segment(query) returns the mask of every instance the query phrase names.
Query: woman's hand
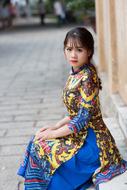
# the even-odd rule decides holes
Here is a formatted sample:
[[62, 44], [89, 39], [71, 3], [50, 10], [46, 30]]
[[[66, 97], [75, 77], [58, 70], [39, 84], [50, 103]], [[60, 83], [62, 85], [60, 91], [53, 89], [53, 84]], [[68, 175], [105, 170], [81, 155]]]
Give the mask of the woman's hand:
[[54, 128], [57, 126], [51, 127], [51, 124], [49, 128], [49, 126], [42, 127], [44, 128], [39, 129], [35, 135], [35, 140], [40, 140], [38, 141], [42, 140], [46, 140], [55, 138], [62, 137], [66, 136], [72, 133], [72, 132], [68, 127], [68, 125], [64, 125], [64, 126], [57, 129]]
[[56, 127], [53, 125], [47, 125], [41, 128], [36, 132], [35, 136], [44, 131], [48, 129], [54, 129]]
[[35, 140], [40, 140], [38, 141], [42, 140], [46, 140], [49, 139], [56, 138], [55, 134], [55, 130], [51, 129], [51, 127], [49, 128], [44, 128], [46, 129], [43, 128], [38, 131], [37, 132], [35, 135]]

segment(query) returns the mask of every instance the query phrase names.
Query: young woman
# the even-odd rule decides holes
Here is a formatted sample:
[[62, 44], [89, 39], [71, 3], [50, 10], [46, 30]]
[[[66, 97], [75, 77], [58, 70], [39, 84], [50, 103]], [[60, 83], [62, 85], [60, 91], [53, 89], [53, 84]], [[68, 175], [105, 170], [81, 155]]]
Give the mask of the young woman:
[[101, 88], [101, 84], [94, 66], [91, 61], [94, 51], [94, 41], [90, 32], [86, 29], [82, 27], [77, 27], [68, 32], [64, 41], [64, 53], [68, 63], [73, 67], [70, 75], [63, 90], [63, 99], [68, 111], [68, 116], [53, 126], [45, 126], [39, 130], [30, 142], [27, 148], [24, 161], [17, 173], [25, 178], [25, 190], [85, 190], [93, 183], [97, 189], [100, 183], [110, 180], [113, 177], [126, 171], [127, 169], [127, 162], [123, 160], [116, 146], [114, 139], [103, 121], [99, 101], [99, 91]]

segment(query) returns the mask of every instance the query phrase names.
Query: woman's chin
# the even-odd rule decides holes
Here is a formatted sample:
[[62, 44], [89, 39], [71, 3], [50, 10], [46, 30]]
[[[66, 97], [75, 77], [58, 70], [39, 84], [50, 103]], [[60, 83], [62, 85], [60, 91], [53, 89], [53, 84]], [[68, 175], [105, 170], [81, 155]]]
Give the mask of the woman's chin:
[[70, 62], [70, 65], [73, 67], [78, 67], [78, 64], [73, 62], [74, 63]]

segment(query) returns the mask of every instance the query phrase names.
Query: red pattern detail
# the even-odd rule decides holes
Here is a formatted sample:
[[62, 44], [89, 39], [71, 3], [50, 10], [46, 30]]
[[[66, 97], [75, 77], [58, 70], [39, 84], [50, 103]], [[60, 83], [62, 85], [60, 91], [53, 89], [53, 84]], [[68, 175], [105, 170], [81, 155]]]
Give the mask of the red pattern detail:
[[75, 134], [78, 132], [78, 131], [75, 125], [71, 124], [68, 124], [69, 128], [72, 129]]
[[74, 133], [76, 134], [78, 132], [77, 128], [73, 125]]
[[104, 175], [107, 175], [109, 172], [109, 170], [107, 170], [101, 173]]
[[31, 157], [30, 158], [30, 163], [32, 168], [37, 168], [39, 166], [36, 164], [35, 163]]
[[40, 144], [44, 152], [49, 154], [51, 151], [51, 149], [49, 145], [44, 141], [39, 141]]
[[33, 179], [27, 179], [24, 181], [28, 183], [29, 182], [45, 182], [45, 180]]

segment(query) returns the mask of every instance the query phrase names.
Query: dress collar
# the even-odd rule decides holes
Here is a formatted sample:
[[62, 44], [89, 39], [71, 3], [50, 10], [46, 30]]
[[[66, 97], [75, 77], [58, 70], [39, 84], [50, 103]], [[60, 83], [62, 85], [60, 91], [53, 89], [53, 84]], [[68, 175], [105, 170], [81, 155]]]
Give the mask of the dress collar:
[[73, 75], [77, 74], [85, 68], [89, 63], [83, 65], [76, 71], [75, 72], [72, 66], [71, 70], [71, 75]]

